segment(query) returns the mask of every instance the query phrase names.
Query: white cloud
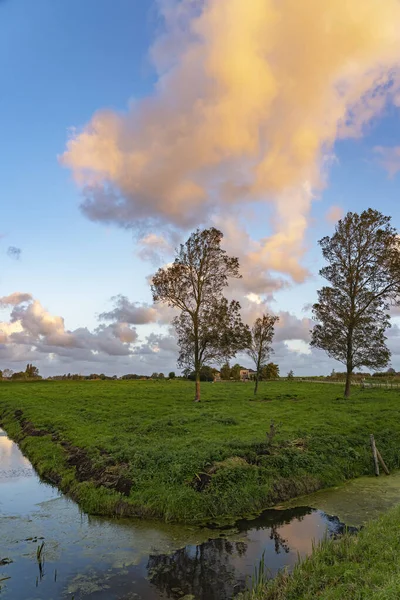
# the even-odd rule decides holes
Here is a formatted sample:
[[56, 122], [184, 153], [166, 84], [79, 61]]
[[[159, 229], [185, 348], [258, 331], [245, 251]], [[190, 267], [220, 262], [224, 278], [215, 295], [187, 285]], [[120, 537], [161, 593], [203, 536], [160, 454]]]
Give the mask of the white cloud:
[[311, 353], [311, 349], [309, 345], [305, 342], [303, 340], [293, 339], [294, 340], [289, 340], [285, 341], [285, 345], [286, 345], [290, 352], [294, 352], [300, 354], [306, 355], [310, 355]]

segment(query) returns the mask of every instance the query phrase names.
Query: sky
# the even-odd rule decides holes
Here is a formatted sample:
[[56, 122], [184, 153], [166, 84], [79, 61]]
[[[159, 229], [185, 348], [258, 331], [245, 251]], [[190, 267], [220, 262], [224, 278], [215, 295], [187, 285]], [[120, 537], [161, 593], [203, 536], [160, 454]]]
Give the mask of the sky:
[[[292, 368], [296, 375], [324, 374], [344, 368], [320, 351], [310, 349], [311, 307], [323, 282], [317, 273], [323, 264], [317, 240], [333, 233], [335, 221], [347, 212], [373, 207], [392, 217], [394, 226], [400, 228], [399, 190], [400, 150], [400, 4], [398, 0], [335, 0], [169, 0], [68, 0], [0, 0], [0, 132], [1, 218], [0, 227], [0, 367], [19, 371], [32, 361], [44, 376], [65, 373], [148, 374], [176, 370], [177, 346], [170, 324], [172, 313], [167, 307], [153, 304], [149, 284], [152, 272], [173, 259], [173, 249], [197, 227], [218, 226], [223, 232], [226, 251], [239, 257], [243, 279], [229, 286], [228, 295], [241, 301], [243, 319], [250, 323], [263, 311], [272, 311], [281, 318], [276, 329], [274, 358], [284, 375]], [[400, 324], [395, 315], [388, 336], [393, 366], [400, 371]], [[240, 363], [251, 366], [247, 357], [238, 357]]]

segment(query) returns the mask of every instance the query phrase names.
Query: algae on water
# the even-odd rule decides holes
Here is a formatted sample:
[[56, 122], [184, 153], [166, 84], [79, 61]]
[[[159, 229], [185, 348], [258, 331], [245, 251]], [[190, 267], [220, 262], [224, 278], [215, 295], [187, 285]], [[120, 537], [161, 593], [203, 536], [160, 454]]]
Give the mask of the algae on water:
[[284, 504], [281, 508], [287, 508], [301, 506], [308, 506], [321, 510], [330, 515], [335, 515], [344, 523], [349, 526], [359, 527], [382, 514], [395, 505], [400, 503], [400, 470], [388, 476], [384, 475], [377, 477], [361, 477], [340, 486], [320, 491], [313, 494], [292, 500]]

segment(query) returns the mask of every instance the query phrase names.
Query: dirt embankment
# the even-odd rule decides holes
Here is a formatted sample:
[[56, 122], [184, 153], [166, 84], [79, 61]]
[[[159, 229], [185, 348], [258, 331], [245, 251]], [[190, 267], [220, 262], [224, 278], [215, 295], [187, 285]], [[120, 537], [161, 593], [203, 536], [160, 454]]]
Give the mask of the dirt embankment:
[[[16, 441], [19, 442], [30, 436], [31, 437], [51, 436], [51, 439], [62, 447], [65, 453], [65, 459], [67, 466], [75, 468], [75, 477], [78, 482], [91, 482], [97, 487], [102, 486], [107, 489], [114, 490], [125, 496], [129, 496], [133, 483], [128, 474], [128, 465], [123, 463], [118, 465], [111, 456], [103, 451], [101, 458], [101, 462], [97, 462], [89, 456], [86, 451], [73, 445], [67, 441], [60, 439], [59, 434], [43, 429], [38, 429], [28, 420], [24, 416], [22, 410], [15, 410], [14, 416], [21, 428], [21, 432]], [[60, 474], [52, 472], [44, 475], [50, 482], [58, 485], [61, 480]]]

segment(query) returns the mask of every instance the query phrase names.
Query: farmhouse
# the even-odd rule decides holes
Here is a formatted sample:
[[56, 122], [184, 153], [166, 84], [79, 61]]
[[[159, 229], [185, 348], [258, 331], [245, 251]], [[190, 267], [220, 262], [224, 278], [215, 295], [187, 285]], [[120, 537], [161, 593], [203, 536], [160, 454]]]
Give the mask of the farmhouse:
[[240, 379], [241, 381], [245, 381], [254, 379], [256, 373], [257, 372], [252, 369], [248, 369], [242, 368], [240, 371]]

